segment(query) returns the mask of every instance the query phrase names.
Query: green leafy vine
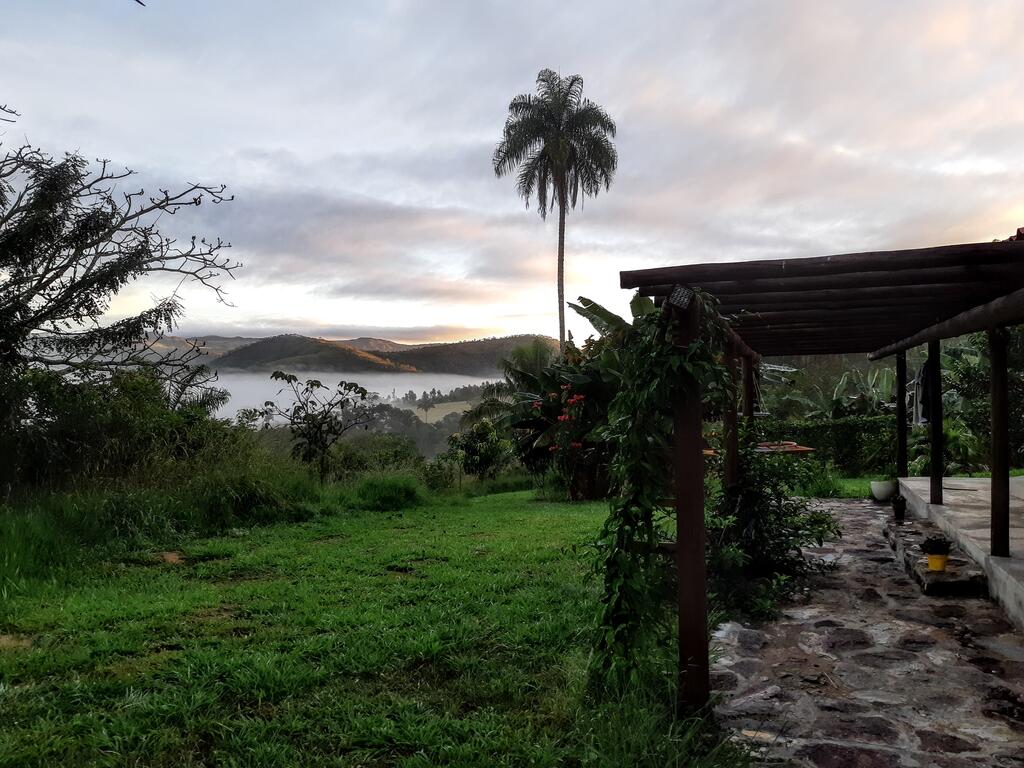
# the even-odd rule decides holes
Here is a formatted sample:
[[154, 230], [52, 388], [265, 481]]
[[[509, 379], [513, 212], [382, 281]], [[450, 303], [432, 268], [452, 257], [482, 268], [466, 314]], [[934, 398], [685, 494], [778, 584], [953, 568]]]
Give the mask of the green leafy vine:
[[[614, 495], [598, 541], [603, 589], [593, 665], [595, 675], [607, 683], [627, 681], [640, 673], [648, 656], [647, 650], [669, 634], [666, 611], [668, 596], [665, 559], [657, 554], [660, 527], [675, 516], [666, 502], [672, 491], [671, 451], [673, 399], [683, 396], [680, 383], [691, 376], [701, 383], [704, 403], [718, 401], [731, 384], [721, 357], [727, 328], [710, 297], [698, 293], [694, 298], [701, 308], [701, 334], [688, 346], [679, 346], [680, 328], [672, 315], [655, 310], [649, 300], [637, 298], [633, 303], [634, 323], [603, 353], [605, 368], [618, 378], [618, 392], [610, 404], [605, 437], [614, 447], [610, 474]], [[704, 483], [704, 477], [694, 477], [692, 482]]]

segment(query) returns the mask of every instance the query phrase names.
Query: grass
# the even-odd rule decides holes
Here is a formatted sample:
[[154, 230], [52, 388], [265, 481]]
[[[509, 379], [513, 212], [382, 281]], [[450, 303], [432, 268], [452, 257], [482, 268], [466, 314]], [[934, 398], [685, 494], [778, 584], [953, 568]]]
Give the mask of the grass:
[[329, 514], [306, 522], [233, 530], [223, 537], [186, 540], [173, 555], [142, 551], [95, 558], [28, 582], [0, 605], [0, 766], [582, 766], [745, 766], [745, 757], [696, 721], [671, 722], [666, 696], [638, 690], [615, 701], [594, 703], [583, 683], [598, 584], [589, 571], [592, 555], [584, 550], [606, 513], [606, 505], [539, 503], [527, 492], [437, 502], [394, 513], [360, 511]]

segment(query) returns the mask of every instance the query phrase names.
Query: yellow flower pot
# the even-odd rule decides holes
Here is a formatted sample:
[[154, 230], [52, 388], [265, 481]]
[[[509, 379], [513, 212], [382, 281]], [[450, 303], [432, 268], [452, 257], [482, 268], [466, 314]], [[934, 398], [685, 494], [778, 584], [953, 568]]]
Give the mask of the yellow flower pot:
[[949, 555], [936, 554], [928, 554], [928, 570], [935, 572], [945, 572]]

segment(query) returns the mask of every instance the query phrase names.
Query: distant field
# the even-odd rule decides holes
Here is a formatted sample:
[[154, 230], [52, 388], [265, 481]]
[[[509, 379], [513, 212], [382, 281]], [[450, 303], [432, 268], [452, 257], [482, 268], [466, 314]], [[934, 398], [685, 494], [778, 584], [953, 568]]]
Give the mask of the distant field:
[[439, 403], [425, 413], [422, 409], [416, 408], [412, 408], [404, 404], [396, 404], [400, 407], [410, 410], [414, 410], [417, 416], [426, 423], [432, 424], [439, 421], [449, 414], [454, 413], [461, 414], [468, 410], [471, 404], [469, 401], [456, 401], [452, 402]]

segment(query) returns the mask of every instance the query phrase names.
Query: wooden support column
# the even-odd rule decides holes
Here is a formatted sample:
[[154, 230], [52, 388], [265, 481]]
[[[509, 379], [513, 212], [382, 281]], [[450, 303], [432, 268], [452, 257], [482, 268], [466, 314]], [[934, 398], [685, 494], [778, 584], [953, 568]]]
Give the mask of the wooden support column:
[[724, 451], [723, 481], [726, 488], [732, 488], [737, 484], [739, 476], [738, 421], [737, 415], [736, 388], [738, 384], [736, 359], [734, 355], [734, 350], [731, 348], [726, 351], [725, 359], [731, 387], [730, 394], [723, 407], [723, 429]]
[[944, 444], [942, 390], [941, 385], [941, 342], [938, 340], [928, 341], [928, 362], [927, 369], [929, 393], [929, 423], [931, 455], [930, 460], [930, 503], [939, 505], [943, 504], [943, 494], [942, 483], [944, 472]]
[[1007, 332], [1002, 328], [988, 330], [991, 370], [991, 553], [994, 557], [1009, 557], [1009, 506], [1010, 502], [1009, 477], [1008, 394], [1007, 363]]
[[742, 360], [743, 386], [743, 414], [749, 428], [749, 426], [754, 417], [756, 396], [755, 373], [754, 363], [749, 356], [744, 356]]
[[[709, 664], [709, 646], [706, 597], [704, 503], [704, 464], [702, 430], [702, 397], [699, 382], [690, 378], [679, 382], [674, 407], [674, 444], [673, 459], [677, 545], [676, 550], [678, 625], [678, 670], [677, 709], [681, 715], [705, 707], [710, 697]], [[700, 327], [699, 304], [693, 302], [681, 312], [683, 336], [679, 341], [685, 345], [698, 336]]]
[[908, 468], [908, 432], [907, 405], [907, 386], [906, 353], [902, 351], [896, 354], [896, 440], [897, 444], [896, 459], [896, 471], [897, 477], [907, 477], [909, 473]]

